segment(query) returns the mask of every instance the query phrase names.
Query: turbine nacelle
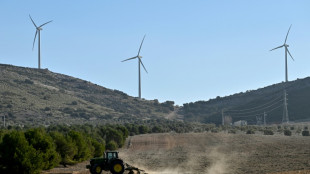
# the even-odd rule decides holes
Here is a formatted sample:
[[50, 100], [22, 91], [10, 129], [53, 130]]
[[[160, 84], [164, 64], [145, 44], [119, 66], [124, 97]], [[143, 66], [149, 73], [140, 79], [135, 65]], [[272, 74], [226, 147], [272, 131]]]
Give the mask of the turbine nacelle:
[[140, 56], [136, 56], [141, 59], [143, 57], [139, 55]]

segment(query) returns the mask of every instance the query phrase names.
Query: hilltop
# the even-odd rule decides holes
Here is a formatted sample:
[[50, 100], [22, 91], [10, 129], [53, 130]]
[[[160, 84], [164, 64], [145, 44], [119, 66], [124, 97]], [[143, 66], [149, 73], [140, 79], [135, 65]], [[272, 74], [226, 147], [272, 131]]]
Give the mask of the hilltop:
[[121, 91], [108, 89], [84, 80], [57, 73], [52, 72], [47, 69], [39, 69], [20, 67], [8, 65], [0, 64], [0, 116], [6, 115], [7, 124], [14, 125], [18, 124], [23, 125], [47, 125], [64, 123], [67, 124], [80, 124], [89, 123], [91, 124], [123, 122], [133, 122], [137, 120], [144, 120], [161, 118], [174, 110], [174, 102], [170, 101], [159, 103], [158, 100], [140, 100], [137, 98], [129, 96]]

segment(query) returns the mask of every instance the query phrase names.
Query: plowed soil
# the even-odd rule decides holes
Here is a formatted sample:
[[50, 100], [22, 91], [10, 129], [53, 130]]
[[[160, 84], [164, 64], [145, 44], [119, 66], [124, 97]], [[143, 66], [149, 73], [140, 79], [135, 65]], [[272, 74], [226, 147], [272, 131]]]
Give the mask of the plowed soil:
[[127, 146], [120, 151], [120, 155], [127, 162], [133, 165], [146, 170], [150, 174], [242, 174], [261, 174], [283, 172], [288, 174], [299, 173], [309, 173], [310, 169], [310, 137], [304, 137], [297, 135], [292, 136], [276, 135], [254, 135], [238, 134], [216, 133], [196, 133], [180, 134], [171, 133], [167, 134], [154, 134], [135, 136], [128, 139]]
[[[298, 135], [289, 136], [279, 135], [249, 135], [242, 133], [237, 134], [217, 133], [190, 133], [184, 134], [167, 133], [163, 134], [148, 134], [129, 137], [127, 140], [124, 148], [120, 149], [120, 156], [125, 162], [144, 170], [149, 174], [310, 174], [310, 137], [305, 137]], [[48, 172], [52, 173], [89, 173], [85, 168], [86, 162], [81, 164], [64, 169], [60, 168], [53, 169]]]

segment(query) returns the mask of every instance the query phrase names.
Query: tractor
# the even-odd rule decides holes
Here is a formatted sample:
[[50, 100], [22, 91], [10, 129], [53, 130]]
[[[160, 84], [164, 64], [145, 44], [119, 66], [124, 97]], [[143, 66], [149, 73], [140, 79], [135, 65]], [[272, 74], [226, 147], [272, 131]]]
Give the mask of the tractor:
[[88, 168], [92, 174], [101, 174], [102, 170], [106, 171], [110, 171], [113, 174], [123, 174], [125, 169], [124, 166], [123, 160], [119, 159], [118, 156], [118, 152], [114, 152], [112, 151], [110, 152], [106, 152], [104, 153], [104, 157], [100, 157], [94, 158], [90, 160], [90, 165], [87, 165], [86, 168]]
[[113, 174], [123, 174], [125, 170], [129, 172], [128, 174], [132, 174], [136, 173], [134, 172], [135, 170], [137, 174], [148, 174], [143, 170], [139, 169], [135, 167], [123, 162], [123, 160], [118, 157], [118, 152], [112, 151], [108, 152], [106, 152], [104, 153], [104, 157], [100, 157], [94, 158], [90, 160], [90, 165], [88, 165], [85, 167], [89, 169], [91, 174], [101, 174], [102, 170], [106, 171], [110, 171]]

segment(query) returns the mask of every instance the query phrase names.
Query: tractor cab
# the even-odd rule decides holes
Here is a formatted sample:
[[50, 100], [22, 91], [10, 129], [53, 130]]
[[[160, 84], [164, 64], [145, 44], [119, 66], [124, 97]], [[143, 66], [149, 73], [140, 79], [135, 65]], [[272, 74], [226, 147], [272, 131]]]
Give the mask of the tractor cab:
[[104, 156], [106, 160], [107, 159], [109, 161], [112, 159], [117, 159], [118, 157], [118, 152], [112, 151], [114, 152], [105, 152]]

